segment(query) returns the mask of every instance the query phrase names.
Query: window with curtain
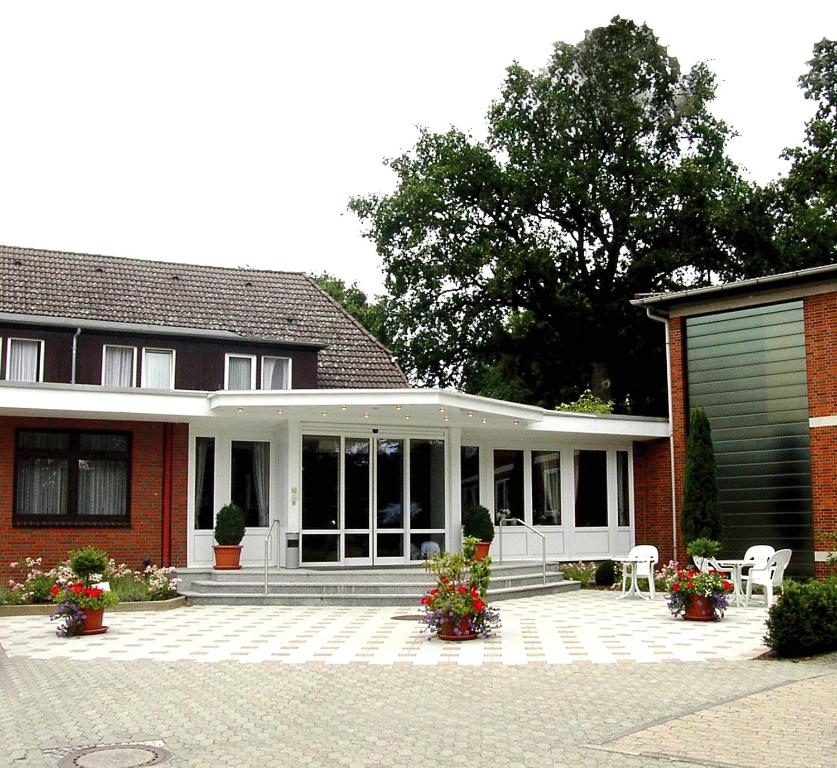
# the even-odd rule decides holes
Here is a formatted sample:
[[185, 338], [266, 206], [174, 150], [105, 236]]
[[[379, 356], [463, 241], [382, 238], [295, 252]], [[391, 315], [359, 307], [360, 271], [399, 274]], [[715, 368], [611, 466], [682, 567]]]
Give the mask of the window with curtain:
[[18, 430], [15, 457], [15, 495], [14, 524], [19, 525], [123, 525], [129, 523], [130, 435], [126, 433], [43, 430]]
[[6, 372], [6, 377], [8, 381], [37, 382], [41, 380], [41, 368], [42, 342], [38, 340], [14, 339], [9, 339]]
[[561, 525], [560, 451], [532, 451], [532, 485], [533, 525]]
[[515, 517], [524, 521], [524, 452], [520, 450], [493, 450], [494, 464], [495, 514], [503, 512], [509, 517]]
[[231, 441], [231, 482], [230, 495], [231, 501], [238, 505], [245, 513], [245, 523], [247, 527], [267, 527], [269, 523], [269, 442]]
[[174, 350], [156, 349], [143, 349], [143, 364], [142, 383], [143, 387], [155, 389], [174, 389]]
[[104, 345], [102, 384], [109, 387], [134, 387], [135, 356], [136, 351], [134, 347]]
[[277, 357], [268, 357], [262, 357], [262, 367], [261, 388], [265, 390], [282, 390], [291, 388], [291, 361], [289, 358]]
[[252, 357], [248, 356], [227, 355], [227, 390], [248, 390], [253, 389], [253, 369], [254, 361]]
[[628, 451], [616, 451], [617, 467], [617, 524], [621, 527], [626, 527], [630, 525], [630, 494], [629, 483], [630, 483]]

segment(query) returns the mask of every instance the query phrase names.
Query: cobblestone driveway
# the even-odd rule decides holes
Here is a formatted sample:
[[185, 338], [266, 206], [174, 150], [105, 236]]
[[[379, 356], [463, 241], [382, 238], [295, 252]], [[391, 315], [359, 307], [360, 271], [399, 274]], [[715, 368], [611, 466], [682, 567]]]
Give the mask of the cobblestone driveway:
[[[64, 648], [64, 658], [40, 658], [10, 635], [9, 627], [28, 629], [32, 618], [0, 622], [0, 688], [0, 767], [55, 768], [61, 749], [125, 742], [162, 742], [176, 757], [172, 765], [192, 767], [387, 766], [491, 765], [506, 768], [549, 766], [611, 767], [670, 766], [836, 766], [834, 728], [837, 715], [837, 656], [798, 663], [718, 658], [698, 662], [663, 660], [650, 664], [622, 658], [603, 663], [549, 663], [544, 659], [519, 663], [441, 664], [434, 666], [412, 663], [371, 664], [363, 658], [336, 665], [311, 654], [306, 663], [288, 663], [288, 659], [236, 661], [203, 656], [201, 661], [156, 659], [149, 654], [162, 640], [155, 635], [144, 658], [83, 658], [80, 651], [94, 637], [66, 641], [44, 636], [44, 648]], [[175, 611], [179, 622], [188, 617], [194, 636], [217, 636], [221, 629], [210, 618], [217, 609]]]

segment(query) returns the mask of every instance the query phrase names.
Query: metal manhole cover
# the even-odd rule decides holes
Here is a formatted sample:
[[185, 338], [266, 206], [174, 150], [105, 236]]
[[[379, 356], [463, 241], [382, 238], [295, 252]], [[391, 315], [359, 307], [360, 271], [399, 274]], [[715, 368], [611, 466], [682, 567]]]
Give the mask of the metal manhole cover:
[[421, 621], [423, 617], [421, 614], [410, 614], [406, 615], [397, 615], [389, 617], [393, 620], [404, 621]]
[[162, 746], [144, 743], [131, 743], [129, 744], [99, 745], [78, 749], [64, 755], [58, 763], [58, 768], [142, 768], [149, 766], [160, 765], [173, 757], [172, 753]]

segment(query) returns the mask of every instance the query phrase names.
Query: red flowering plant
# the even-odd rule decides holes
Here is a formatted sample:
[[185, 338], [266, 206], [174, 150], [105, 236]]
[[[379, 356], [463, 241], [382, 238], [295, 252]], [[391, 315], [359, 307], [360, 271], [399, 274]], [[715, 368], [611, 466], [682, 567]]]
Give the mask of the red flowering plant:
[[722, 618], [727, 607], [727, 595], [733, 588], [733, 584], [721, 574], [713, 570], [706, 572], [701, 572], [694, 570], [678, 570], [675, 576], [670, 580], [669, 589], [668, 607], [673, 616], [678, 616], [684, 611], [690, 596], [701, 596], [711, 598], [713, 602], [715, 613]]
[[457, 637], [474, 634], [489, 637], [495, 627], [499, 625], [499, 611], [486, 602], [486, 593], [490, 577], [490, 557], [479, 560], [473, 558], [473, 548], [466, 543], [465, 552], [449, 552], [436, 556], [424, 564], [425, 568], [436, 575], [436, 586], [422, 596], [421, 601], [425, 629], [431, 636], [440, 634]]
[[118, 598], [115, 593], [96, 585], [86, 585], [81, 581], [73, 581], [60, 586], [56, 583], [51, 589], [51, 594], [56, 607], [51, 615], [51, 619], [60, 621], [56, 634], [61, 637], [65, 637], [79, 634], [82, 628], [87, 611], [105, 609], [118, 603]]

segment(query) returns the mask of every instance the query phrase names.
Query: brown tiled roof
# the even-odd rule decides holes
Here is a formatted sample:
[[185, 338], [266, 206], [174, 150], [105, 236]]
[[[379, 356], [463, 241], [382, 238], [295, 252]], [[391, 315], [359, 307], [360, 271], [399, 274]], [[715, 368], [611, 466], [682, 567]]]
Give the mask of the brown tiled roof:
[[325, 388], [384, 388], [407, 387], [406, 378], [387, 350], [311, 279], [302, 273], [204, 266], [0, 246], [0, 312], [229, 331], [248, 337], [270, 340], [322, 344], [325, 348], [319, 353], [319, 386]]

